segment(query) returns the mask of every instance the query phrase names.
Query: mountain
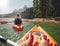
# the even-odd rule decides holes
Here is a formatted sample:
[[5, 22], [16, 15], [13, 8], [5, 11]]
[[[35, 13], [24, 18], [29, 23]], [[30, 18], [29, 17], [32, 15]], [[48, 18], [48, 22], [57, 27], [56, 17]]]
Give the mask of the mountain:
[[17, 9], [19, 10], [15, 9], [12, 13], [6, 14], [4, 14], [0, 15], [0, 19], [2, 17], [14, 17], [18, 14], [21, 15], [21, 12], [25, 11], [22, 9]]
[[17, 9], [19, 10], [15, 9], [13, 12], [13, 13], [18, 12], [23, 12], [25, 10], [21, 9]]

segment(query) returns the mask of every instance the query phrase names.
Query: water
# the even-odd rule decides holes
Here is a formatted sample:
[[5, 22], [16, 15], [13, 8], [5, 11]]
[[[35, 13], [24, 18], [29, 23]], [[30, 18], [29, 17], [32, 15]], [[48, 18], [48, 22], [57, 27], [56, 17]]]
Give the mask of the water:
[[[4, 24], [0, 24], [0, 35], [6, 38], [7, 39], [9, 39], [15, 42], [16, 42], [28, 32], [34, 25], [33, 23], [29, 22], [24, 22], [25, 19], [22, 19], [24, 26], [24, 30], [22, 31], [18, 34], [18, 32], [14, 31], [14, 29], [12, 27], [14, 19], [15, 18], [0, 18], [0, 21], [6, 21], [10, 23]], [[0, 46], [8, 46], [6, 44], [0, 43]]]

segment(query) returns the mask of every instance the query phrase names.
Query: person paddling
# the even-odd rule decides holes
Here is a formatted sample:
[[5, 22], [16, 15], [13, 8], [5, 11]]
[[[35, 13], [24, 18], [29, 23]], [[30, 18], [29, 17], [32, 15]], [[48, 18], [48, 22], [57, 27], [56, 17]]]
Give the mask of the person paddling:
[[18, 13], [16, 18], [15, 18], [14, 22], [16, 25], [20, 25], [22, 22], [21, 18], [20, 18]]

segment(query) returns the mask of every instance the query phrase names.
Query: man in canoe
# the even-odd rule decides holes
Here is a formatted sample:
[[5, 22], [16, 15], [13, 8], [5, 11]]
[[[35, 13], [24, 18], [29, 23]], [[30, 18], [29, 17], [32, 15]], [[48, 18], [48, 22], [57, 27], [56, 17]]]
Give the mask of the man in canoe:
[[20, 18], [18, 13], [16, 18], [15, 18], [14, 22], [16, 25], [20, 25], [22, 22], [21, 18]]

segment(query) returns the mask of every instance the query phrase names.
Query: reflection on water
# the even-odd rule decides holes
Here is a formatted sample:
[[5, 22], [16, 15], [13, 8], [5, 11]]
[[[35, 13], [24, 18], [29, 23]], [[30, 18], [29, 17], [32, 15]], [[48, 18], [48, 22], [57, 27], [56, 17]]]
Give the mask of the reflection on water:
[[[14, 18], [0, 18], [0, 23], [2, 21], [13, 22], [14, 20]], [[22, 19], [23, 22], [25, 19]]]
[[13, 18], [0, 18], [0, 22], [3, 21], [5, 21], [10, 22], [11, 20], [11, 22], [15, 19]]

